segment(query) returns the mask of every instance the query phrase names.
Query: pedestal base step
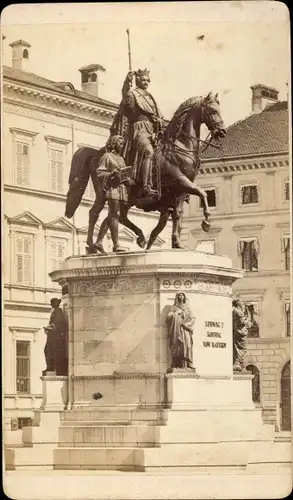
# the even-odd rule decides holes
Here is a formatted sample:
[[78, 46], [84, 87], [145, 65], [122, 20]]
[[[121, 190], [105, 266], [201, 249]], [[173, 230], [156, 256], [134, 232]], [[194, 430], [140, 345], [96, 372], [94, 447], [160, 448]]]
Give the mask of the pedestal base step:
[[13, 449], [5, 449], [5, 464], [6, 470], [30, 470], [34, 468], [40, 468], [45, 470], [49, 470], [53, 469], [54, 461], [54, 451], [55, 445], [46, 445], [44, 444], [35, 448], [29, 447], [21, 447]]
[[251, 442], [234, 443], [229, 442], [190, 444], [171, 444], [158, 448], [144, 448], [126, 447], [122, 448], [112, 447], [97, 447], [79, 448], [75, 447], [59, 448], [54, 450], [54, 468], [60, 469], [111, 470], [136, 470], [147, 471], [157, 467], [165, 470], [169, 468], [183, 469], [223, 467], [240, 467], [244, 468], [256, 466], [263, 463], [277, 466], [290, 464], [291, 456], [291, 447], [286, 443]]
[[248, 427], [242, 430], [217, 427], [211, 429], [191, 428], [180, 429], [176, 428], [172, 429], [167, 426], [129, 425], [124, 426], [116, 425], [80, 425], [63, 426], [59, 428], [59, 437], [58, 442], [61, 447], [73, 446], [74, 447], [144, 447], [153, 447], [162, 446], [166, 444], [181, 444], [186, 443], [186, 445], [195, 444], [208, 443], [212, 444], [222, 441], [230, 442], [253, 441], [267, 441], [273, 438], [270, 427], [264, 426], [258, 429]]

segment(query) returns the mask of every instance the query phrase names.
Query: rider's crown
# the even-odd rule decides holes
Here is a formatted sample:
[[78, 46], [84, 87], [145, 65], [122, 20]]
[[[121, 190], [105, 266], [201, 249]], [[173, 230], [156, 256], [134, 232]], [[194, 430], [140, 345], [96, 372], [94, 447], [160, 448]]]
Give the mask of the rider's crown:
[[147, 69], [137, 69], [139, 70], [135, 71], [135, 76], [138, 78], [140, 78], [144, 76], [150, 77], [149, 76], [150, 71]]

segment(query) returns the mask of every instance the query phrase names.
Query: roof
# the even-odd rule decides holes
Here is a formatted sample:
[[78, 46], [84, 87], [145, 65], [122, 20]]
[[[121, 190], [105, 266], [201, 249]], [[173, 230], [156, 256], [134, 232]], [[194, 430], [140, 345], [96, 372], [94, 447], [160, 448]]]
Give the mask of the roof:
[[240, 157], [245, 155], [250, 156], [262, 154], [281, 153], [288, 152], [289, 148], [289, 138], [288, 105], [287, 101], [280, 101], [267, 106], [262, 112], [249, 116], [243, 120], [239, 121], [227, 128], [227, 134], [225, 138], [221, 139], [222, 147], [220, 150], [210, 147], [202, 155], [203, 160], [231, 157]]
[[99, 104], [112, 109], [112, 110], [116, 110], [118, 106], [114, 103], [94, 96], [82, 91], [75, 89], [73, 85], [69, 82], [56, 82], [42, 77], [36, 74], [19, 70], [8, 66], [3, 66], [3, 76], [4, 80], [7, 79], [20, 83], [27, 84], [34, 87], [39, 89], [55, 91], [59, 94], [70, 97], [76, 97], [91, 103]]

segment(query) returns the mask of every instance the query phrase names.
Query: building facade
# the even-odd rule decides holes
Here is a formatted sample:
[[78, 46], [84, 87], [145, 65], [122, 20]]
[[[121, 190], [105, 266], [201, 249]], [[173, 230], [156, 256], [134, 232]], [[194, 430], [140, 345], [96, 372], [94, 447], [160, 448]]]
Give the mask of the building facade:
[[[81, 90], [76, 90], [70, 82], [54, 82], [29, 72], [30, 44], [21, 40], [12, 43], [12, 67], [3, 67], [3, 158], [4, 215], [2, 236], [3, 240], [3, 262], [4, 325], [3, 336], [4, 417], [6, 430], [16, 429], [29, 424], [35, 408], [39, 408], [42, 390], [40, 376], [45, 367], [44, 353], [45, 337], [43, 327], [47, 325], [50, 312], [50, 298], [61, 295], [60, 287], [51, 281], [49, 273], [57, 268], [68, 255], [85, 254], [85, 244], [89, 212], [95, 196], [93, 186], [89, 183], [80, 206], [71, 221], [64, 217], [65, 205], [71, 159], [77, 149], [84, 146], [99, 148], [105, 144], [109, 135], [109, 129], [118, 106], [99, 97], [100, 75], [106, 70], [97, 64], [81, 68]], [[130, 219], [144, 230], [147, 237], [157, 222], [157, 215], [133, 209], [130, 213]], [[136, 238], [132, 232], [120, 226], [120, 243], [127, 249], [137, 249]], [[170, 225], [155, 242], [155, 247], [170, 247]], [[109, 234], [105, 248], [111, 251], [112, 246]], [[98, 222], [103, 220], [108, 212], [103, 212]]]
[[253, 398], [255, 403], [262, 406], [264, 420], [275, 425], [277, 430], [289, 430], [291, 426], [290, 413], [290, 344], [291, 322], [290, 299], [290, 207], [288, 102], [278, 102], [278, 91], [263, 85], [254, 85], [252, 89], [252, 112], [249, 117], [230, 126], [222, 143], [222, 151], [210, 148], [204, 154], [197, 182], [206, 190], [212, 213], [210, 233], [202, 233], [200, 226], [202, 215], [199, 199], [192, 198], [187, 208], [183, 231], [185, 244], [191, 248], [227, 255], [232, 259], [233, 267], [245, 269], [245, 277], [234, 284], [234, 294], [241, 299], [251, 320], [246, 366], [255, 376], [253, 380]]

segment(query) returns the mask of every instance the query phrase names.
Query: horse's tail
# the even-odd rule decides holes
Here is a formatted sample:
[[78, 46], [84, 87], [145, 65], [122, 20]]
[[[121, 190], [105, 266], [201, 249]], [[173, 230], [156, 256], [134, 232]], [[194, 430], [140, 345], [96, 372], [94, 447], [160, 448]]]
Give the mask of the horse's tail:
[[69, 189], [67, 195], [66, 201], [65, 216], [68, 218], [72, 218], [81, 201], [87, 186], [90, 176], [92, 172], [93, 164], [97, 165], [97, 161], [101, 154], [101, 150], [97, 150], [93, 148], [85, 147], [76, 151], [72, 157], [70, 174], [69, 177]]

